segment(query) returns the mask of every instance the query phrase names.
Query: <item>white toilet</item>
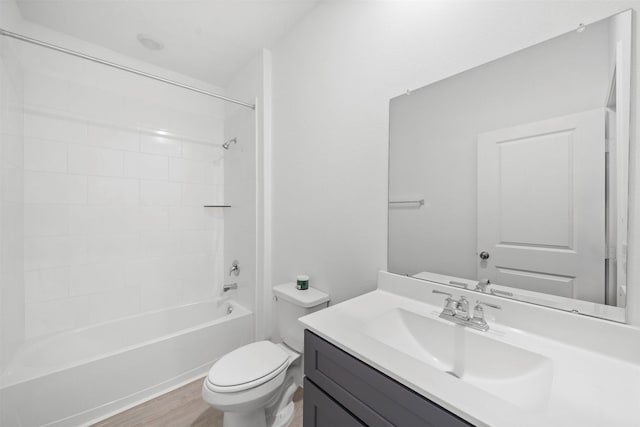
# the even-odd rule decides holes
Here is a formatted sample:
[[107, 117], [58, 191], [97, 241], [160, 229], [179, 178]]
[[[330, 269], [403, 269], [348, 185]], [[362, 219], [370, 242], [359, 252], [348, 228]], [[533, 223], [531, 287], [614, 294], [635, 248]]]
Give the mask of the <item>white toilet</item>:
[[223, 427], [285, 427], [289, 425], [294, 413], [293, 396], [298, 386], [302, 385], [303, 369], [302, 365], [303, 339], [304, 329], [297, 319], [326, 307], [329, 300], [328, 295], [316, 289], [298, 290], [295, 283], [288, 283], [273, 287], [276, 298], [276, 314], [278, 321], [278, 330], [284, 342], [277, 345], [270, 341], [260, 341], [243, 346], [225, 355], [213, 364], [203, 385], [202, 393], [203, 399], [215, 408], [224, 411]]

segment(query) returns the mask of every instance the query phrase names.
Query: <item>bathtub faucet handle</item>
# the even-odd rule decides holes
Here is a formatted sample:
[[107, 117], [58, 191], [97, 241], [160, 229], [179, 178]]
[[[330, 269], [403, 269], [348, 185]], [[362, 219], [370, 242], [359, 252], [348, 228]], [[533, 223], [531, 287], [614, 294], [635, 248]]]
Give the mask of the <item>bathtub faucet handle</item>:
[[238, 260], [234, 260], [231, 267], [229, 272], [229, 276], [232, 276], [230, 275], [235, 274], [235, 276], [238, 276], [240, 272], [239, 263], [239, 261]]

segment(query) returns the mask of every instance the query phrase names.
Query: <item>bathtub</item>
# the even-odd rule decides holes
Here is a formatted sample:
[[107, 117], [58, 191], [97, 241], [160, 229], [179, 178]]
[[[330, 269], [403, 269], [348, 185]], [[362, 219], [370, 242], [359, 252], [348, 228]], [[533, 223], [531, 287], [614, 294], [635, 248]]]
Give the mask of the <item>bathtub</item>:
[[251, 312], [235, 302], [218, 299], [134, 316], [42, 338], [25, 344], [16, 355], [0, 379], [0, 402], [2, 406], [0, 425], [14, 427], [87, 425], [204, 375], [215, 360], [227, 352], [253, 340], [253, 316]]

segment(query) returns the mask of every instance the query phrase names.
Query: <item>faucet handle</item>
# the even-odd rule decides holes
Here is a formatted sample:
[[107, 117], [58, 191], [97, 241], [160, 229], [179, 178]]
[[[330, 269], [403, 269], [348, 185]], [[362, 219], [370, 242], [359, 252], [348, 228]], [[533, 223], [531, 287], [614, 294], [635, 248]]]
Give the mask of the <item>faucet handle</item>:
[[482, 331], [488, 331], [489, 327], [485, 319], [484, 314], [483, 305], [497, 309], [501, 309], [501, 306], [495, 304], [487, 303], [477, 300], [476, 301], [476, 305], [474, 308], [473, 316], [470, 322], [476, 326], [476, 328]]
[[235, 276], [238, 276], [240, 272], [239, 262], [238, 260], [234, 260], [232, 263], [232, 265], [229, 271], [229, 276], [232, 276], [230, 275], [235, 274]]
[[447, 297], [445, 300], [445, 306], [443, 309], [442, 313], [448, 315], [453, 316], [455, 313], [455, 309], [457, 305], [458, 302], [452, 298], [452, 294], [450, 293], [437, 290], [432, 290], [432, 293], [446, 295]]
[[476, 308], [478, 308], [482, 309], [482, 305], [496, 309], [501, 309], [501, 306], [496, 304], [488, 303], [477, 300], [476, 301]]

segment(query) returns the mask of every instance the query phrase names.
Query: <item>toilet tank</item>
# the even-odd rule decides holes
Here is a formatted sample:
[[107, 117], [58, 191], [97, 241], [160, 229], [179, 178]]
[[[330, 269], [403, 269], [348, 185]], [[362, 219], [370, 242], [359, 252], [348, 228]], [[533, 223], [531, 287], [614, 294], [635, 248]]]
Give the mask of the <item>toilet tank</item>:
[[274, 287], [273, 289], [276, 300], [276, 311], [278, 331], [284, 343], [299, 353], [303, 353], [304, 327], [297, 321], [301, 317], [319, 310], [328, 306], [329, 299], [329, 295], [312, 287], [305, 290], [298, 290], [295, 283], [285, 283]]

